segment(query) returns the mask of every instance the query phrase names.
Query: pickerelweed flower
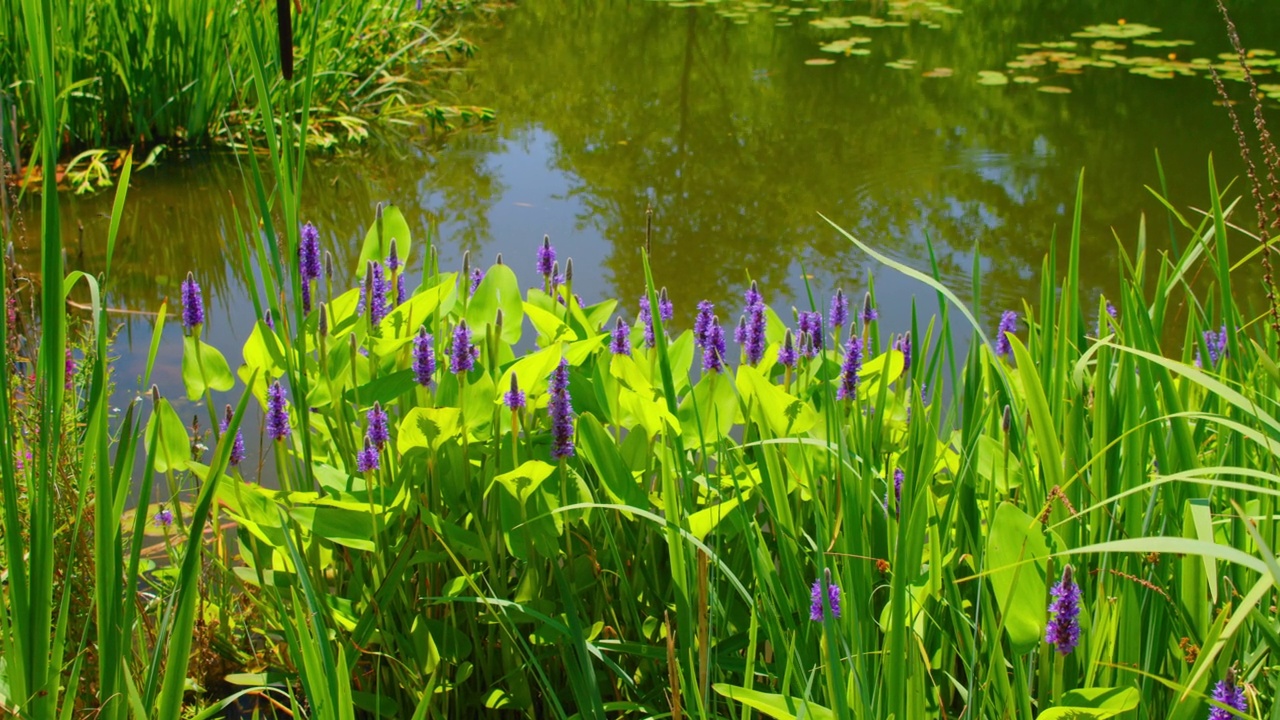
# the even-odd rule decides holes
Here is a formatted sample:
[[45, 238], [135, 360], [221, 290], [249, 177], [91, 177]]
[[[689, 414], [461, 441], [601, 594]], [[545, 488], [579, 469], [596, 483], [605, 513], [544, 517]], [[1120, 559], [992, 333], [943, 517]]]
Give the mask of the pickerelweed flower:
[[[1118, 318], [1118, 312], [1116, 308], [1109, 300], [1106, 304], [1105, 309], [1107, 315], [1114, 320]], [[1097, 321], [1097, 325], [1095, 331], [1095, 336], [1101, 337], [1103, 330], [1103, 318], [1100, 314]]]
[[659, 317], [662, 322], [667, 322], [673, 319], [674, 315], [674, 310], [673, 305], [668, 296], [667, 288], [665, 286], [660, 289], [658, 301], [659, 307]]
[[808, 334], [809, 338], [808, 348], [802, 342], [801, 354], [806, 357], [815, 357], [822, 352], [824, 347], [823, 338], [823, 319], [821, 313], [817, 311], [807, 312], [801, 311], [799, 315], [798, 323], [800, 332]]
[[399, 305], [403, 304], [406, 298], [405, 285], [405, 273], [401, 273], [396, 276], [395, 287], [395, 305]]
[[702, 367], [704, 372], [724, 372], [725, 341], [723, 330], [717, 317], [713, 315], [707, 327], [703, 354]]
[[543, 243], [539, 248], [537, 252], [536, 267], [537, 272], [549, 281], [555, 273], [556, 253], [554, 248], [551, 244], [548, 236], [544, 235]]
[[[1236, 667], [1228, 668], [1226, 677], [1215, 685], [1212, 695], [1213, 700], [1236, 710], [1243, 714], [1248, 712], [1248, 704], [1243, 687], [1238, 681]], [[1232, 720], [1233, 716], [1226, 708], [1212, 707], [1208, 716], [1208, 720]]]
[[1081, 596], [1080, 589], [1073, 580], [1072, 569], [1069, 565], [1064, 568], [1061, 581], [1050, 590], [1054, 600], [1050, 603], [1048, 610], [1053, 616], [1049, 621], [1046, 630], [1045, 641], [1055, 646], [1058, 653], [1065, 656], [1073, 651], [1079, 640], [1080, 629], [1078, 621]]
[[655, 332], [651, 308], [647, 294], [641, 297], [639, 303], [639, 311], [638, 322], [641, 323], [644, 329], [644, 342], [646, 347], [653, 348], [656, 342]]
[[862, 362], [862, 346], [861, 339], [855, 335], [850, 338], [847, 344], [845, 357], [841, 367], [840, 383], [837, 392], [837, 400], [852, 400], [857, 398], [858, 378]]
[[371, 295], [367, 302], [371, 324], [378, 324], [386, 315], [388, 311], [387, 301], [388, 287], [382, 264], [374, 261], [369, 261], [367, 268], [366, 283], [366, 292]]
[[67, 348], [65, 355], [64, 372], [64, 383], [65, 389], [70, 390], [73, 388], [75, 375], [78, 368], [78, 364], [70, 348]]
[[1012, 357], [1012, 347], [1006, 333], [1014, 333], [1017, 331], [1018, 319], [1018, 314], [1014, 311], [1008, 310], [1003, 312], [997, 331], [995, 351], [997, 356]]
[[388, 257], [386, 263], [387, 270], [394, 272], [400, 269], [403, 265], [398, 252], [397, 242], [395, 238], [391, 238], [389, 246]]
[[269, 330], [275, 331], [275, 328], [274, 318], [270, 308], [266, 308], [264, 311], [262, 320]]
[[286, 392], [277, 380], [267, 391], [266, 432], [273, 441], [279, 441], [289, 436], [291, 432], [287, 405]]
[[450, 371], [457, 374], [469, 372], [473, 367], [479, 349], [471, 345], [471, 332], [464, 319], [460, 320], [453, 333], [453, 341], [450, 350]]
[[173, 512], [168, 507], [161, 508], [155, 515], [154, 520], [156, 525], [162, 527], [168, 527], [172, 525], [174, 518]]
[[789, 328], [785, 334], [783, 343], [778, 352], [777, 358], [777, 362], [787, 368], [793, 368], [797, 360], [797, 352], [795, 348], [792, 332]]
[[893, 349], [897, 350], [903, 354], [904, 363], [903, 372], [905, 373], [910, 370], [912, 361], [912, 344], [910, 330], [896, 339], [893, 345]]
[[182, 315], [184, 331], [191, 333], [204, 322], [204, 311], [201, 290], [194, 278], [194, 274], [189, 271], [181, 286]]
[[575, 451], [573, 438], [574, 432], [571, 399], [568, 387], [568, 362], [562, 358], [560, 364], [551, 374], [548, 388], [549, 392], [548, 409], [552, 424], [552, 440], [551, 457], [558, 459], [574, 456]]
[[379, 452], [376, 445], [366, 438], [363, 449], [357, 453], [357, 472], [362, 473], [368, 473], [377, 471], [379, 467]]
[[413, 358], [412, 367], [415, 379], [419, 385], [428, 387], [432, 384], [436, 366], [436, 362], [433, 345], [433, 338], [427, 331], [424, 325], [419, 331], [413, 342], [412, 354]]
[[321, 256], [319, 244], [319, 236], [317, 228], [312, 224], [308, 222], [301, 229], [301, 240], [298, 251], [299, 255], [299, 272], [304, 283], [309, 280], [318, 279], [321, 275]]
[[697, 303], [698, 313], [695, 319], [693, 334], [696, 346], [705, 348], [707, 344], [709, 331], [714, 319], [714, 304], [706, 300]]
[[367, 414], [367, 423], [366, 438], [380, 450], [389, 439], [388, 418], [380, 403], [376, 401]]
[[474, 294], [484, 278], [485, 272], [478, 268], [474, 268], [471, 272], [469, 294]]
[[[237, 429], [230, 453], [229, 465], [234, 466], [238, 466], [244, 459], [246, 454], [243, 436], [241, 430]], [[233, 418], [233, 410], [231, 405], [226, 405], [224, 415], [219, 424], [219, 429], [221, 433], [226, 433]]]
[[[902, 486], [905, 478], [904, 471], [900, 468], [896, 468], [893, 475], [893, 486], [895, 515], [900, 514], [901, 504], [901, 496]], [[884, 502], [884, 506], [887, 512], [889, 503], [888, 496], [888, 489], [886, 489], [886, 494]]]
[[848, 323], [849, 315], [849, 305], [846, 297], [841, 289], [837, 289], [836, 293], [832, 299], [829, 315], [829, 322], [832, 328], [842, 328]]
[[748, 364], [757, 365], [763, 358], [766, 347], [766, 327], [765, 304], [754, 280], [745, 295], [746, 304], [745, 317], [745, 325], [741, 342]]
[[829, 611], [832, 618], [838, 619], [841, 613], [840, 606], [840, 587], [832, 581], [830, 569], [827, 569], [822, 578], [815, 580], [811, 589], [810, 619], [815, 622], [823, 622], [825, 611]]
[[632, 352], [630, 341], [630, 328], [620, 316], [616, 321], [610, 346], [610, 350], [613, 355], [625, 355], [630, 356]]
[[[1227, 355], [1227, 332], [1224, 324], [1219, 331], [1208, 330], [1203, 332], [1203, 340], [1208, 351], [1211, 369], [1217, 366], [1219, 360]], [[1202, 362], [1198, 346], [1195, 355], [1195, 365], [1201, 368]]]
[[526, 395], [524, 391], [519, 388], [516, 374], [512, 372], [510, 388], [503, 396], [503, 404], [514, 413], [525, 407], [526, 403]]
[[878, 319], [878, 313], [873, 304], [871, 295], [868, 291], [864, 297], [864, 301], [861, 316], [864, 325]]

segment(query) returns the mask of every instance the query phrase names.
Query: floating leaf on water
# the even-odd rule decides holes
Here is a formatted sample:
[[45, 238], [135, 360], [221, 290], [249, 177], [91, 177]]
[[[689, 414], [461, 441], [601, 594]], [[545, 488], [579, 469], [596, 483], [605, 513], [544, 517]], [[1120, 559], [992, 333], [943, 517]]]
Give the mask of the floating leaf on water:
[[1206, 66], [1211, 65], [1212, 61], [1207, 58], [1197, 58], [1190, 60], [1191, 64], [1199, 66]]
[[1102, 60], [1092, 61], [1091, 66], [1099, 68], [1114, 68], [1118, 64], [1112, 61]]
[[944, 67], [938, 67], [923, 73], [923, 77], [932, 78], [940, 78], [951, 77], [953, 74], [953, 69]]
[[1100, 60], [1122, 65], [1126, 65], [1133, 64], [1133, 59], [1127, 56], [1110, 54], [1105, 54], [1100, 56]]
[[910, 70], [914, 68], [915, 62], [914, 60], [899, 60], [885, 63], [885, 66], [890, 68], [904, 70]]
[[1113, 51], [1124, 50], [1127, 46], [1124, 44], [1115, 42], [1111, 40], [1099, 40], [1092, 43], [1091, 48], [1095, 50], [1104, 51]]
[[1171, 40], [1149, 39], [1139, 39], [1134, 41], [1134, 45], [1150, 48], [1168, 48], [1172, 47], [1193, 45], [1195, 41], [1187, 40]]
[[1016, 47], [1023, 49], [1038, 49], [1042, 47], [1042, 44], [1032, 43], [1019, 43]]
[[1031, 84], [1040, 83], [1040, 78], [1033, 76], [1021, 75], [1013, 78], [1014, 83], [1027, 84]]
[[1267, 96], [1273, 99], [1280, 99], [1280, 84], [1259, 84], [1259, 90]]
[[1130, 68], [1130, 73], [1141, 75], [1155, 79], [1170, 79], [1174, 76], [1174, 72], [1170, 69], [1166, 67], [1154, 66], [1139, 66]]
[[977, 80], [978, 84], [996, 86], [1008, 84], [1009, 78], [1003, 73], [996, 71], [985, 70], [979, 72]]
[[1272, 57], [1277, 55], [1277, 51], [1266, 49], [1255, 49], [1247, 51], [1247, 56], [1251, 58], [1256, 57]]
[[1072, 93], [1070, 89], [1065, 87], [1059, 86], [1044, 85], [1037, 88], [1039, 92], [1054, 94], [1067, 94]]
[[805, 60], [804, 64], [812, 66], [821, 66], [834, 65], [836, 61], [828, 58], [813, 58]]
[[1118, 23], [1116, 24], [1103, 24], [1087, 26], [1080, 32], [1072, 33], [1073, 37], [1086, 38], [1108, 38], [1112, 39], [1135, 38], [1162, 32], [1159, 28], [1137, 23]]
[[853, 50], [855, 45], [871, 42], [871, 38], [862, 36], [853, 37], [827, 43], [820, 46], [820, 50], [824, 52], [835, 53], [848, 53]]
[[1041, 44], [1041, 47], [1048, 49], [1072, 49], [1077, 47], [1078, 43], [1074, 41], [1060, 41], [1058, 42], [1046, 42]]

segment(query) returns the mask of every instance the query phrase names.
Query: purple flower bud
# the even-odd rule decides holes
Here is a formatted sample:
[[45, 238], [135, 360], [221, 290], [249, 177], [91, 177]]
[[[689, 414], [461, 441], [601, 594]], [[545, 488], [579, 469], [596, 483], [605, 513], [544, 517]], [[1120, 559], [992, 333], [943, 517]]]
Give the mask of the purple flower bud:
[[832, 300], [829, 315], [829, 323], [834, 328], [842, 328], [848, 323], [849, 315], [849, 306], [848, 301], [842, 290], [838, 289]]
[[824, 348], [823, 337], [823, 319], [819, 311], [800, 312], [798, 323], [800, 332], [808, 334], [809, 340], [806, 347], [802, 342], [802, 354], [806, 357], [815, 357], [821, 353]]
[[301, 230], [301, 240], [298, 251], [299, 255], [299, 270], [304, 287], [309, 280], [318, 279], [321, 274], [321, 257], [319, 243], [319, 236], [317, 228], [312, 223], [306, 223]]
[[706, 329], [705, 341], [702, 364], [703, 372], [722, 372], [726, 369], [724, 365], [725, 349], [725, 342], [723, 330], [717, 318], [713, 314]]
[[616, 321], [612, 336], [612, 340], [610, 346], [611, 353], [615, 355], [625, 355], [630, 356], [632, 352], [629, 336], [630, 334], [630, 328], [620, 316]]
[[[238, 466], [244, 459], [246, 454], [243, 436], [241, 431], [237, 429], [230, 453], [229, 465], [234, 466]], [[228, 404], [225, 408], [224, 416], [219, 425], [220, 432], [226, 433], [233, 418], [233, 408]]]
[[[1243, 714], [1248, 712], [1248, 702], [1242, 685], [1238, 683], [1237, 671], [1235, 667], [1228, 669], [1226, 677], [1217, 683], [1212, 693], [1212, 699]], [[1235, 716], [1229, 711], [1223, 708], [1213, 707], [1210, 711], [1208, 720], [1232, 720]]]
[[174, 518], [172, 511], [168, 507], [161, 508], [155, 515], [154, 520], [156, 525], [162, 527], [168, 527], [172, 525]]
[[664, 323], [672, 320], [674, 316], [674, 310], [672, 302], [669, 300], [667, 288], [664, 286], [660, 291], [658, 300], [659, 308], [659, 319]]
[[559, 365], [553, 372], [549, 380], [549, 391], [548, 410], [552, 423], [552, 442], [551, 457], [558, 459], [573, 456], [575, 451], [573, 439], [574, 431], [572, 418], [573, 412], [568, 385], [568, 360], [562, 359]]
[[518, 386], [517, 376], [513, 373], [511, 377], [511, 381], [510, 390], [503, 394], [503, 402], [506, 407], [515, 413], [526, 406], [526, 394]]
[[[1219, 331], [1208, 330], [1203, 332], [1203, 339], [1209, 355], [1211, 369], [1217, 366], [1219, 360], [1227, 355], [1227, 332], [1224, 324]], [[1196, 367], [1201, 367], [1201, 359], [1199, 350], [1197, 346], [1195, 360]]]
[[862, 359], [862, 346], [861, 339], [855, 335], [849, 339], [844, 360], [841, 367], [840, 384], [837, 391], [837, 400], [852, 400], [857, 398], [858, 376], [860, 371]]
[[639, 313], [638, 322], [641, 323], [644, 329], [644, 340], [645, 346], [650, 348], [654, 347], [656, 340], [653, 319], [649, 299], [647, 294], [641, 296], [639, 303]]
[[841, 613], [840, 606], [840, 588], [832, 579], [829, 568], [822, 578], [814, 581], [811, 591], [810, 619], [815, 622], [823, 622], [826, 611], [830, 611], [831, 618], [838, 619]]
[[555, 273], [554, 268], [556, 260], [556, 254], [555, 250], [551, 244], [548, 236], [544, 235], [544, 239], [542, 244], [537, 251], [536, 268], [537, 272], [549, 280]]
[[204, 311], [202, 301], [201, 289], [194, 279], [193, 273], [189, 272], [181, 286], [182, 313], [184, 330], [189, 333], [193, 331], [204, 323]]
[[864, 303], [861, 317], [864, 324], [865, 325], [877, 319], [878, 319], [878, 312], [873, 305], [870, 293], [869, 292], [864, 295]]
[[65, 389], [69, 390], [73, 389], [74, 383], [74, 378], [78, 368], [78, 364], [70, 348], [67, 348], [65, 355], [64, 372], [64, 383]]
[[797, 360], [797, 353], [794, 344], [792, 332], [789, 328], [785, 333], [784, 341], [778, 352], [777, 359], [778, 363], [788, 368], [794, 367]]
[[286, 392], [277, 380], [267, 391], [267, 401], [266, 428], [268, 436], [274, 441], [279, 441], [289, 436], [291, 432], [287, 405]]
[[401, 273], [396, 276], [395, 289], [395, 305], [399, 305], [403, 304], [406, 298], [405, 285], [405, 277], [404, 273]]
[[450, 351], [450, 371], [457, 374], [469, 372], [474, 366], [476, 350], [471, 343], [471, 332], [464, 319], [460, 321], [454, 330], [453, 341]]
[[762, 295], [759, 290], [757, 281], [753, 280], [747, 291], [744, 294], [745, 307], [749, 309], [754, 306], [763, 303]]
[[389, 252], [386, 264], [387, 270], [394, 272], [400, 269], [403, 265], [399, 257], [396, 239], [392, 238], [389, 245]]
[[377, 447], [366, 437], [364, 448], [357, 453], [357, 472], [362, 473], [367, 473], [376, 472], [379, 467], [379, 452]]
[[388, 417], [379, 402], [375, 402], [367, 415], [367, 427], [366, 436], [368, 441], [372, 443], [379, 449], [389, 440]]
[[428, 387], [432, 384], [436, 366], [434, 351], [432, 344], [433, 339], [424, 326], [420, 328], [417, 336], [413, 342], [413, 370], [416, 382], [421, 386]]
[[763, 359], [766, 347], [766, 329], [765, 306], [761, 301], [749, 308], [746, 321], [744, 348], [747, 361], [750, 365], [757, 365]]
[[474, 295], [474, 293], [481, 283], [485, 274], [481, 269], [476, 268], [471, 271], [469, 293]]
[[276, 327], [275, 326], [273, 315], [270, 308], [265, 308], [263, 315], [263, 322], [270, 330], [275, 331]]
[[1014, 333], [1017, 331], [1018, 315], [1015, 311], [1009, 310], [1003, 312], [998, 328], [995, 351], [997, 356], [1001, 356], [1012, 357], [1012, 348], [1006, 333]]
[[1080, 628], [1078, 622], [1081, 595], [1079, 587], [1074, 583], [1071, 565], [1064, 568], [1061, 581], [1052, 588], [1051, 593], [1054, 599], [1049, 605], [1048, 612], [1054, 616], [1049, 620], [1046, 630], [1045, 641], [1056, 646], [1057, 651], [1064, 656], [1072, 653], [1079, 640]]
[[[901, 493], [902, 487], [905, 477], [902, 469], [898, 468], [894, 470], [893, 479], [893, 489], [895, 501], [895, 516], [900, 514], [901, 504]], [[887, 512], [888, 506], [888, 490], [886, 490], [886, 496], [884, 502], [884, 506]]]
[[369, 312], [370, 322], [374, 324], [381, 322], [388, 312], [387, 301], [388, 287], [383, 267], [380, 263], [370, 260], [367, 265], [365, 279], [361, 287], [361, 292], [357, 307], [357, 314], [363, 314], [367, 306]]
[[694, 329], [694, 339], [697, 346], [705, 348], [707, 345], [710, 328], [714, 320], [714, 304], [708, 301], [704, 300], [697, 303], [698, 313], [695, 320]]
[[903, 354], [904, 364], [903, 371], [904, 373], [910, 370], [912, 362], [912, 348], [911, 333], [908, 331], [896, 339], [894, 343], [893, 348]]

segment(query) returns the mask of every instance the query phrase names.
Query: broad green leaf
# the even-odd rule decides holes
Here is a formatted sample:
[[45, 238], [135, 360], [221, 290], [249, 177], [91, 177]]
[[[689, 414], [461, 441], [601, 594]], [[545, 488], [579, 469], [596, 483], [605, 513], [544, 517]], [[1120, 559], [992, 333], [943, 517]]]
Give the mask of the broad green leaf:
[[1014, 505], [1006, 502], [997, 508], [988, 539], [986, 560], [990, 573], [990, 582], [1014, 652], [1022, 654], [1034, 649], [1043, 637], [1047, 618], [1045, 605], [1047, 594], [1046, 580], [1048, 549], [1039, 522]]
[[1141, 699], [1139, 691], [1135, 688], [1091, 688], [1071, 690], [1064, 693], [1059, 704], [1064, 707], [1087, 708], [1105, 711], [1114, 715], [1129, 711], [1138, 707]]
[[501, 403], [502, 395], [510, 389], [511, 377], [515, 375], [520, 388], [531, 398], [546, 395], [549, 376], [558, 365], [562, 355], [562, 347], [558, 343], [523, 357], [504, 371], [497, 386], [499, 392], [494, 399], [495, 403]]
[[[316, 505], [296, 506], [289, 513], [302, 527], [318, 536], [345, 547], [368, 552], [375, 550], [373, 517], [367, 504], [359, 509], [348, 507], [336, 507]], [[380, 513], [381, 509], [375, 507], [375, 511]]]
[[540, 346], [549, 347], [560, 341], [573, 341], [578, 339], [577, 334], [563, 321], [562, 316], [557, 315], [529, 302], [525, 302], [523, 306], [524, 312], [529, 318], [537, 333], [537, 341]]
[[443, 443], [460, 436], [462, 428], [460, 411], [453, 407], [432, 408], [428, 407], [418, 407], [410, 410], [399, 424], [396, 441], [398, 453], [403, 454], [416, 447], [438, 450]]
[[626, 464], [618, 450], [617, 444], [595, 417], [588, 412], [578, 418], [578, 429], [579, 448], [586, 460], [596, 471], [606, 492], [618, 503], [644, 508], [648, 506], [648, 498], [644, 490], [637, 482], [630, 468]]
[[729, 515], [738, 509], [743, 496], [736, 496], [717, 504], [703, 509], [690, 515], [688, 520], [690, 533], [699, 540], [705, 540], [706, 536], [713, 530]]
[[503, 314], [502, 341], [511, 344], [519, 342], [523, 326], [524, 304], [522, 300], [519, 284], [515, 274], [507, 265], [494, 265], [487, 270], [481, 282], [470, 299], [467, 308], [466, 318], [469, 325], [478, 333], [483, 333], [485, 325], [495, 322], [497, 311], [501, 310]]
[[199, 341], [194, 336], [185, 336], [182, 363], [182, 374], [188, 399], [198, 403], [203, 397], [207, 389], [224, 392], [234, 387], [235, 378], [224, 357], [213, 345]]
[[523, 463], [514, 470], [495, 476], [494, 481], [500, 484], [510, 492], [513, 497], [523, 504], [527, 501], [529, 497], [555, 469], [554, 465], [538, 460], [530, 460]]
[[713, 444], [727, 437], [737, 418], [739, 409], [733, 377], [718, 373], [708, 373], [701, 378], [691, 393], [680, 405], [678, 411], [682, 432], [686, 437], [695, 438], [701, 437], [702, 444]]
[[242, 351], [244, 362], [252, 369], [258, 369], [261, 376], [268, 378], [277, 378], [283, 375], [285, 371], [285, 361], [278, 337], [263, 322], [255, 322], [254, 327], [244, 345]]
[[160, 398], [146, 428], [146, 445], [149, 452], [154, 452], [154, 471], [163, 473], [170, 471], [181, 472], [188, 468], [191, 455], [190, 439], [185, 426], [166, 398]]
[[778, 720], [834, 720], [835, 716], [830, 709], [804, 700], [771, 693], [767, 693], [728, 684], [715, 684], [711, 687], [715, 692]]
[[[977, 469], [978, 475], [988, 482], [994, 482], [1001, 493], [1008, 493], [1010, 489], [1019, 487], [1024, 479], [1024, 471], [1015, 454], [1008, 454], [1006, 463], [1006, 455], [1003, 444], [989, 435], [981, 435], [978, 440]], [[956, 453], [950, 451], [951, 456]]]
[[739, 367], [737, 377], [737, 387], [744, 397], [753, 402], [753, 409], [758, 412], [774, 436], [801, 435], [813, 428], [818, 419], [818, 415], [811, 405], [790, 394], [763, 376], [758, 369], [744, 364]]
[[389, 254], [391, 240], [395, 239], [398, 258], [403, 265], [407, 265], [411, 257], [412, 242], [410, 228], [400, 209], [394, 205], [387, 205], [382, 208], [381, 224], [376, 219], [367, 231], [355, 271], [355, 277], [363, 277], [367, 263], [372, 260], [384, 263]]

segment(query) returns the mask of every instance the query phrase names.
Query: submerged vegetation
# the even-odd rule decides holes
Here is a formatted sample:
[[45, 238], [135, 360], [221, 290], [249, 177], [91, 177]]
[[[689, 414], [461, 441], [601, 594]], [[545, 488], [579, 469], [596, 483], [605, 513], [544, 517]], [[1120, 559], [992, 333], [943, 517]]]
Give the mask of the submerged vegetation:
[[[43, 278], [38, 313], [18, 312], [12, 272], [0, 273], [8, 313], [0, 337], [11, 371], [0, 375], [0, 496], [3, 500], [0, 711], [22, 718], [208, 718], [249, 699], [262, 716], [464, 718], [498, 711], [526, 717], [1103, 718], [1265, 717], [1276, 708], [1280, 444], [1280, 329], [1269, 261], [1275, 153], [1259, 117], [1264, 169], [1248, 175], [1262, 229], [1248, 256], [1232, 257], [1235, 203], [1209, 161], [1205, 212], [1167, 211], [1190, 241], [1177, 253], [1151, 251], [1143, 228], [1123, 249], [1119, 294], [1097, 298], [1080, 285], [1084, 179], [1079, 180], [1065, 259], [1047, 248], [1038, 297], [1004, 311], [993, 328], [977, 318], [984, 292], [975, 260], [971, 296], [963, 300], [941, 282], [936, 261], [921, 272], [839, 231], [866, 255], [937, 293], [941, 314], [885, 328], [879, 310], [898, 299], [838, 292], [790, 308], [772, 305], [759, 284], [744, 278], [738, 304], [675, 304], [650, 264], [654, 237], [635, 249], [645, 273], [639, 297], [586, 302], [575, 293], [575, 267], [546, 237], [523, 257], [442, 267], [433, 237], [416, 237], [399, 207], [377, 205], [347, 288], [300, 198], [306, 132], [277, 118], [270, 68], [256, 51], [248, 68], [266, 153], [245, 159], [252, 203], [237, 220], [235, 260], [249, 278], [256, 323], [239, 348], [217, 348], [206, 338], [206, 293], [193, 273], [182, 284], [179, 307], [160, 306], [140, 396], [110, 418], [110, 326], [102, 304], [133, 165], [125, 156], [102, 274], [64, 273], [55, 170], [60, 132], [40, 132]], [[39, 126], [60, 127], [51, 3], [24, 0]], [[164, 325], [182, 325], [181, 388], [150, 385]], [[1241, 303], [1236, 269], [1263, 262], [1269, 308]], [[92, 293], [91, 317], [81, 329], [65, 319], [65, 288], [84, 283]], [[244, 443], [258, 409], [264, 445], [255, 458]], [[179, 415], [178, 396], [200, 409], [189, 425]], [[1211, 277], [1209, 293], [1192, 290], [1196, 274]], [[126, 512], [131, 497], [163, 501]]]

